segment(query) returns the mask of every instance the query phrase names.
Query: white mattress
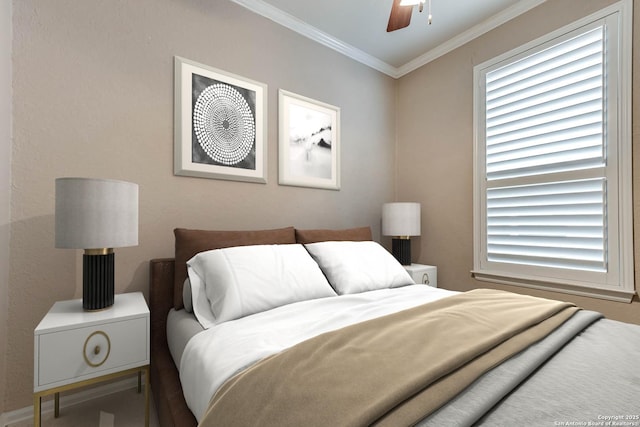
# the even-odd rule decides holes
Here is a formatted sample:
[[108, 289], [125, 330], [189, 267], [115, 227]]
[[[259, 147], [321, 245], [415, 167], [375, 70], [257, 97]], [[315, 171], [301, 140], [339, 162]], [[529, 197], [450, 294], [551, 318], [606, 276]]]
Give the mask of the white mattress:
[[214, 393], [227, 379], [265, 357], [279, 352], [312, 337], [356, 323], [393, 313], [456, 294], [456, 292], [420, 285], [413, 285], [400, 288], [379, 290], [355, 294], [317, 299], [290, 304], [235, 320], [222, 323], [194, 335], [186, 345], [180, 359], [180, 377], [186, 402], [199, 422], [202, 418]]

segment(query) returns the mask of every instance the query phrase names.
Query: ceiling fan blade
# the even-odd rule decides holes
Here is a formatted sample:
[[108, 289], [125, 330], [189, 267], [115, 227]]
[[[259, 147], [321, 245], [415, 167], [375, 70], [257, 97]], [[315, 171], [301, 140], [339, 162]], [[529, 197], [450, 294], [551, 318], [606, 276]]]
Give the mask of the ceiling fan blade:
[[395, 31], [396, 30], [407, 27], [410, 23], [411, 18], [413, 10], [413, 6], [400, 6], [401, 0], [394, 0], [393, 3], [389, 19], [387, 28], [387, 32]]

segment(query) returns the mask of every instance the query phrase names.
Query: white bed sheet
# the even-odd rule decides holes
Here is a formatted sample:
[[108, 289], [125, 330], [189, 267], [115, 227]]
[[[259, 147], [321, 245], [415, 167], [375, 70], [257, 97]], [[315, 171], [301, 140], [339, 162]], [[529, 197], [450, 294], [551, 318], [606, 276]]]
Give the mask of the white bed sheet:
[[215, 391], [230, 377], [263, 358], [281, 351], [314, 336], [346, 326], [406, 309], [453, 295], [457, 292], [421, 285], [411, 285], [401, 288], [387, 289], [299, 302], [217, 325], [194, 336], [186, 345], [180, 363], [180, 377], [186, 402], [198, 421], [202, 418]]

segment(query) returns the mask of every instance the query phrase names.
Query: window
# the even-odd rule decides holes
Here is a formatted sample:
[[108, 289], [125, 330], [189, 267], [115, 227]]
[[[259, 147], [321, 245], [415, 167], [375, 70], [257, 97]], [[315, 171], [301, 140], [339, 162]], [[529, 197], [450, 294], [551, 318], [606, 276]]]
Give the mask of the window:
[[630, 301], [634, 294], [632, 238], [631, 149], [631, 2], [626, 0], [527, 45], [475, 67], [474, 76], [476, 82], [474, 114], [475, 130], [474, 235], [474, 276], [479, 279], [619, 300]]

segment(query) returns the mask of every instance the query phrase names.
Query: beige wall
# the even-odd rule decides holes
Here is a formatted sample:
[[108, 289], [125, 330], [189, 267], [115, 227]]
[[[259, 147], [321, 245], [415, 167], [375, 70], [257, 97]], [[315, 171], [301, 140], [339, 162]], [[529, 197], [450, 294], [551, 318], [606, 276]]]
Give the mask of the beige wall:
[[[11, 180], [11, 50], [11, 2], [3, 1], [0, 4], [0, 349], [7, 349], [7, 333], [8, 327], [7, 323], [9, 260], [9, 239]], [[4, 395], [6, 376], [6, 351], [0, 351], [0, 414], [4, 413]]]
[[[397, 192], [398, 200], [422, 202], [423, 234], [413, 246], [420, 263], [438, 265], [438, 282], [444, 287], [460, 290], [491, 286], [536, 295], [570, 300], [586, 308], [600, 311], [611, 318], [640, 323], [640, 303], [625, 304], [553, 293], [532, 291], [523, 288], [493, 285], [472, 279], [470, 272], [473, 267], [473, 86], [473, 67], [481, 63], [572, 22], [614, 2], [613, 0], [549, 0], [540, 6], [478, 38], [400, 79], [398, 94], [398, 151]], [[640, 53], [640, 7], [635, 8], [634, 60], [634, 106], [638, 105], [640, 86], [640, 68], [638, 64]], [[640, 174], [634, 173], [635, 234], [636, 267], [640, 259]], [[640, 109], [635, 109], [633, 114], [634, 128], [634, 170], [638, 172], [640, 153]]]
[[[13, 386], [5, 398], [5, 411], [31, 404], [33, 357], [33, 329], [54, 301], [81, 297], [81, 251], [53, 249], [54, 178], [64, 176], [91, 176], [129, 180], [140, 184], [140, 245], [116, 250], [116, 292], [147, 291], [149, 258], [173, 256], [173, 228], [242, 229], [288, 226], [309, 227], [347, 227], [370, 224], [378, 237], [381, 204], [393, 198], [396, 81], [298, 35], [227, 0], [141, 0], [116, 2], [99, 0], [15, 0], [13, 26], [14, 142], [8, 335], [6, 380]], [[268, 84], [268, 185], [181, 177], [173, 176], [173, 59], [174, 54]], [[341, 107], [342, 190], [335, 191], [279, 186], [277, 182], [277, 95], [278, 87]]]

